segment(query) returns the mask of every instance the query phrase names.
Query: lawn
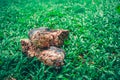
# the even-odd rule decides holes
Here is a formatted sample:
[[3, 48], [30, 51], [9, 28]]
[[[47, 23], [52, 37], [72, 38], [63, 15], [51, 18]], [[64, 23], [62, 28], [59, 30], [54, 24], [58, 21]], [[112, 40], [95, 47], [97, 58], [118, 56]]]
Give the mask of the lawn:
[[[10, 80], [10, 78], [14, 78], [18, 80], [120, 80], [120, 1], [118, 0], [0, 0], [0, 80]], [[41, 26], [50, 27], [48, 28], [55, 29], [65, 29], [70, 31], [69, 38], [65, 41], [63, 47], [62, 45], [62, 49], [66, 52], [65, 63], [65, 64], [59, 71], [51, 67], [47, 66], [37, 60], [37, 58], [29, 58], [26, 56], [21, 52], [21, 48], [20, 39], [24, 38], [28, 38], [28, 33], [30, 29], [41, 27]]]

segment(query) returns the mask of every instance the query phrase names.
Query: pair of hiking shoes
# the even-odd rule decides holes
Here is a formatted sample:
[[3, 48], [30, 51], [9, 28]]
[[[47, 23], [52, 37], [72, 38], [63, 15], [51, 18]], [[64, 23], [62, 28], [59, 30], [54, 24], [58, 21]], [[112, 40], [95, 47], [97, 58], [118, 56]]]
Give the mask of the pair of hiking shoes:
[[54, 66], [58, 67], [64, 65], [65, 52], [59, 47], [62, 46], [64, 44], [64, 40], [68, 38], [69, 32], [68, 30], [50, 30], [49, 28], [45, 27], [39, 27], [41, 28], [34, 29], [29, 31], [28, 35], [29, 37], [29, 39], [21, 39], [22, 51], [24, 53], [28, 55], [26, 56], [32, 57], [36, 57], [46, 65], [50, 66]]

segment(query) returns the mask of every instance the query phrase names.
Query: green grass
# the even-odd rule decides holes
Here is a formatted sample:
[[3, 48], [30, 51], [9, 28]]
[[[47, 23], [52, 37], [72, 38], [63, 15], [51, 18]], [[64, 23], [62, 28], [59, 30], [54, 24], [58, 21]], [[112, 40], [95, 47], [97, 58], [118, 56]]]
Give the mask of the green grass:
[[[0, 0], [0, 80], [4, 80], [8, 78], [13, 77], [17, 79], [18, 80], [49, 80], [119, 80], [120, 78], [120, 1], [118, 0]], [[45, 26], [48, 27], [52, 29], [66, 29], [70, 31], [69, 38], [65, 42], [65, 43], [62, 47], [62, 49], [64, 49], [66, 53], [65, 64], [62, 68], [61, 71], [57, 72], [54, 68], [47, 66], [40, 62], [35, 58], [27, 58], [21, 51], [20, 39], [24, 38], [28, 38], [28, 33], [30, 29], [37, 28], [41, 26]]]

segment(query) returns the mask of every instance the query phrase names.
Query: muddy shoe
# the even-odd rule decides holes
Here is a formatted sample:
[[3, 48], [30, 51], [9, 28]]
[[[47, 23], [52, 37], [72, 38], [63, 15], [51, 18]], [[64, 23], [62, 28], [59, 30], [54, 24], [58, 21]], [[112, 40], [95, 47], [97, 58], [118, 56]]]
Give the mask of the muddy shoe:
[[29, 37], [31, 41], [33, 44], [34, 45], [41, 48], [49, 48], [51, 46], [55, 46], [59, 47], [59, 46], [63, 45], [64, 41], [64, 38], [65, 40], [68, 36], [69, 32], [66, 30], [50, 30], [49, 28], [41, 27], [43, 28], [34, 29], [29, 32]]
[[42, 61], [45, 65], [59, 67], [61, 66], [65, 63], [63, 62], [65, 57], [65, 53], [62, 49], [55, 47], [50, 47], [50, 49], [42, 51], [37, 57], [40, 61]]
[[36, 57], [45, 64], [49, 66], [53, 66], [58, 67], [62, 66], [64, 63], [63, 62], [65, 57], [65, 53], [62, 49], [55, 47], [51, 46], [50, 48], [45, 50], [41, 49], [38, 47], [33, 46], [33, 45], [29, 39], [22, 39], [21, 41], [22, 49], [23, 54], [24, 53], [29, 57]]

